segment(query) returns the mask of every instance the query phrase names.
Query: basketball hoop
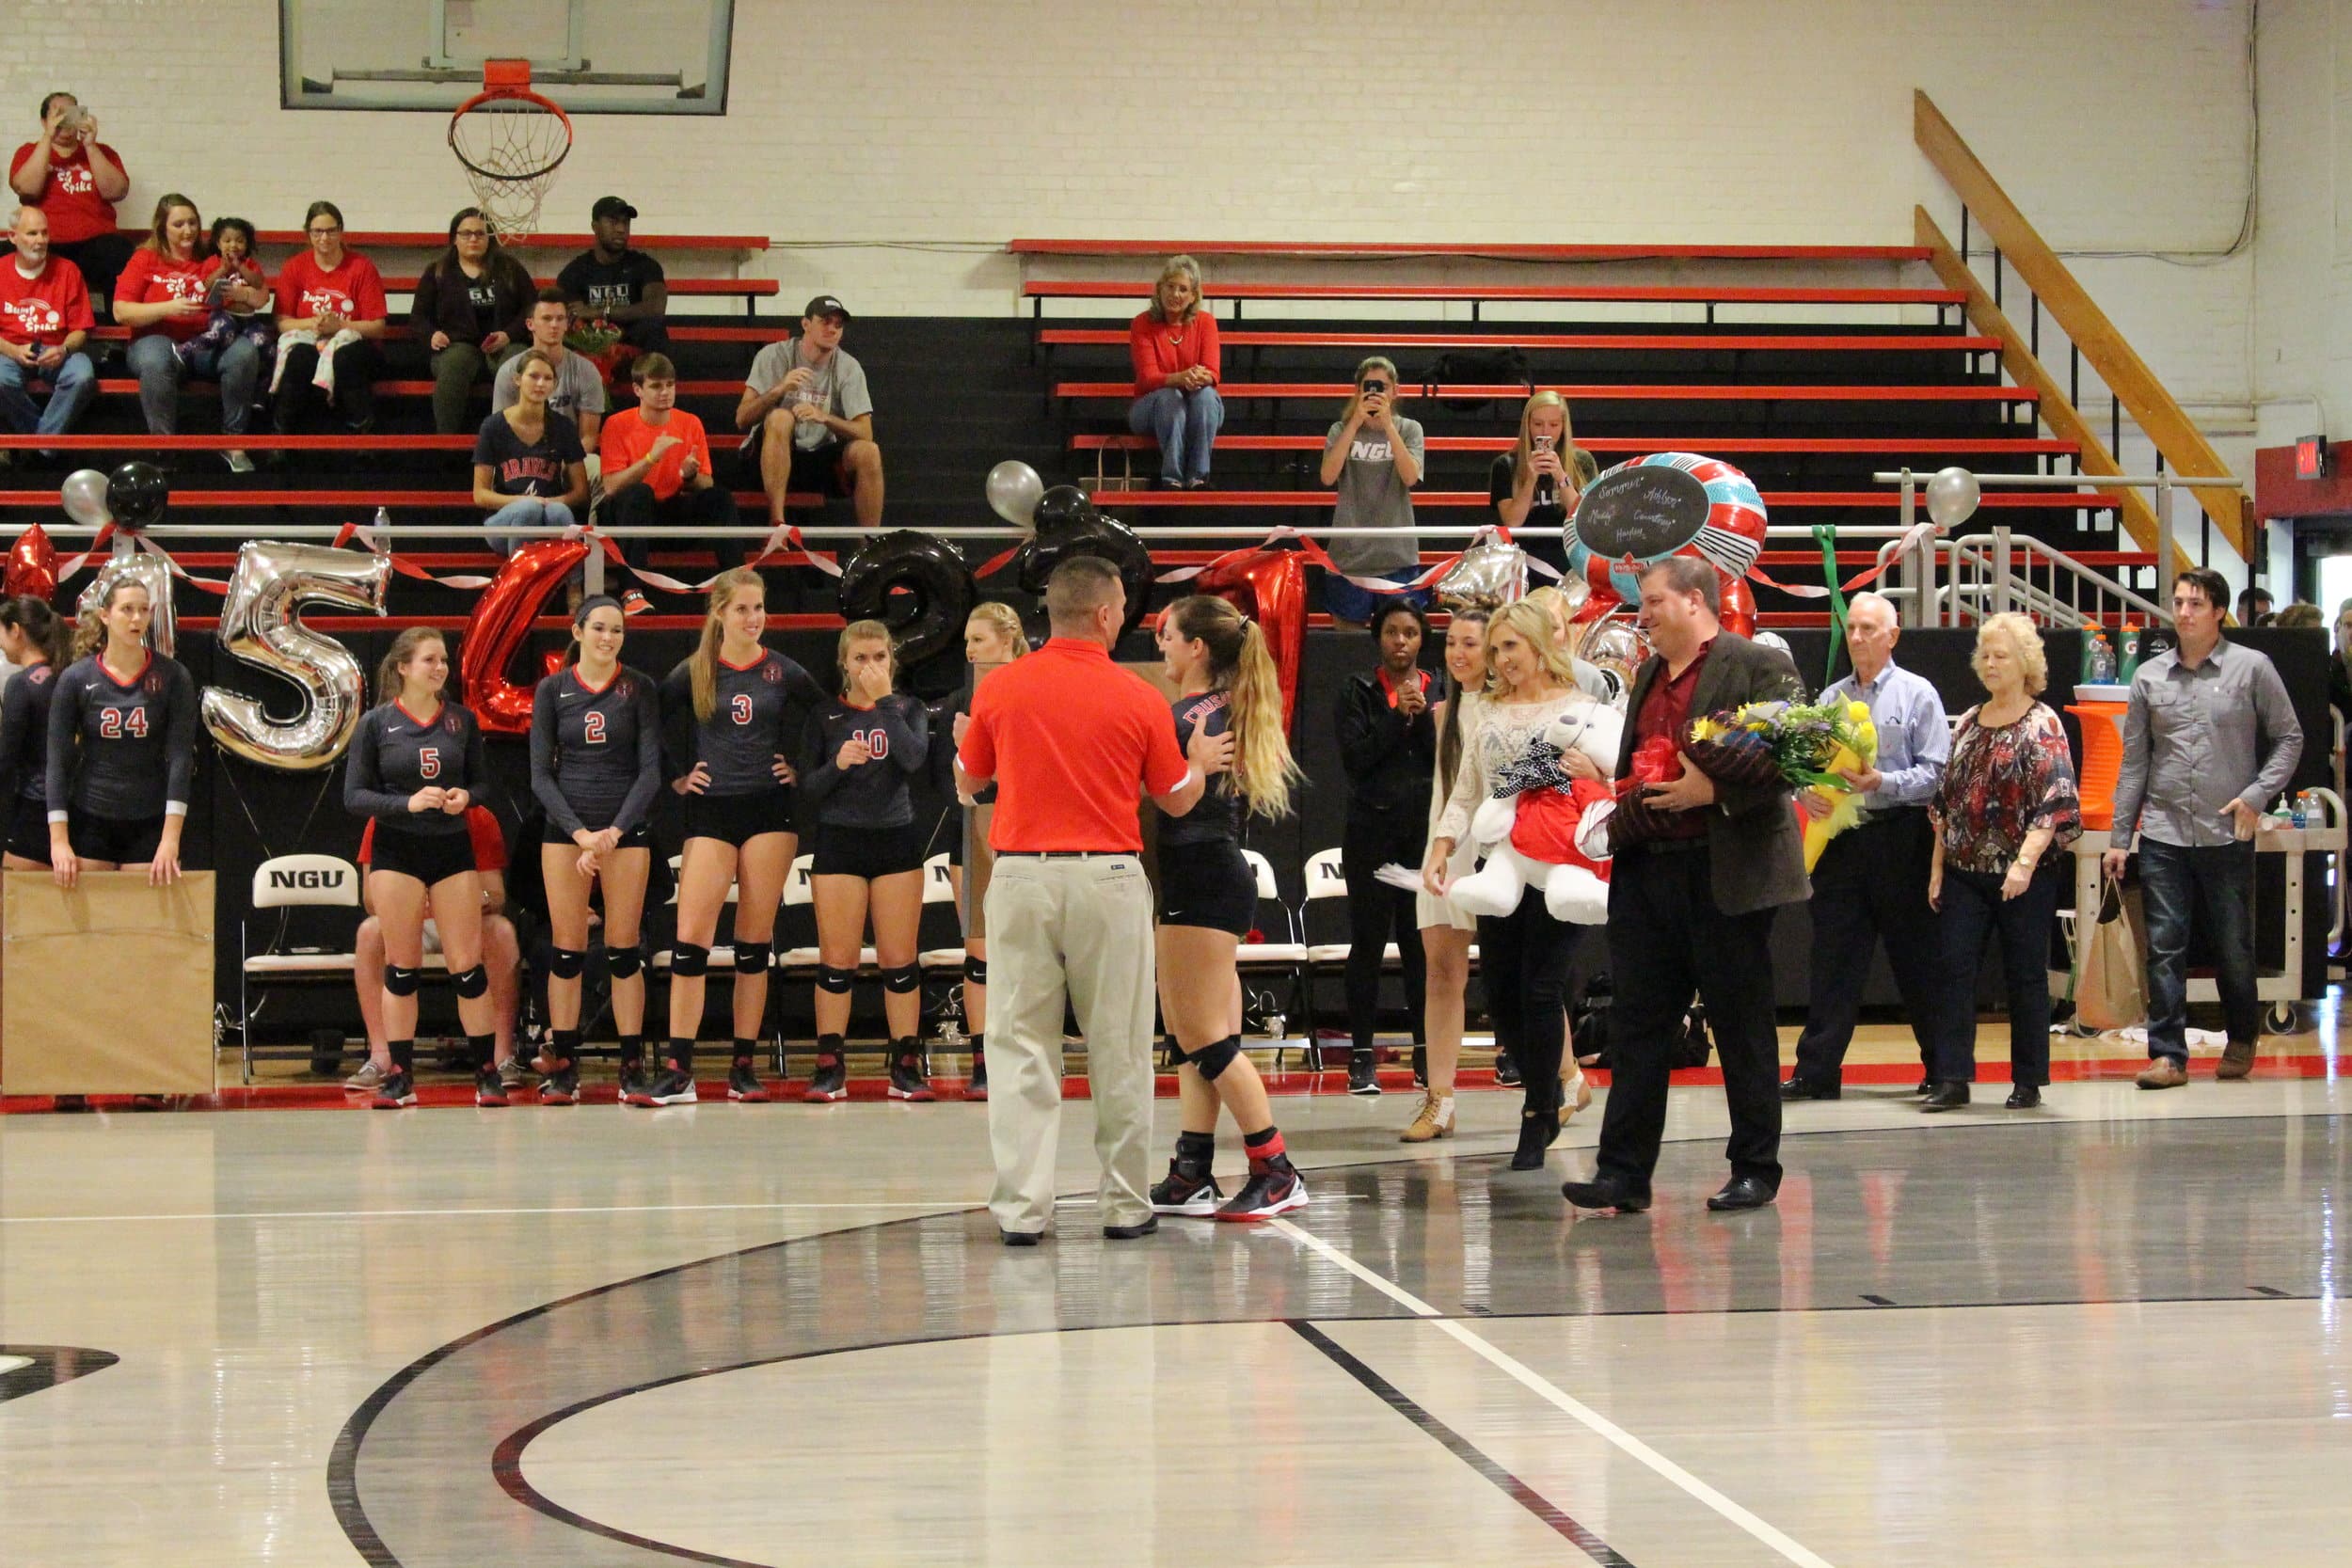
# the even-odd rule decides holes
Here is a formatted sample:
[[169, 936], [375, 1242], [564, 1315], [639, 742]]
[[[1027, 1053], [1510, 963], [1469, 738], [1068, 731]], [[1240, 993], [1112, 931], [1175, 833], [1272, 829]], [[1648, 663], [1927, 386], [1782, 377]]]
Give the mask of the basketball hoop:
[[460, 104], [452, 117], [449, 144], [461, 164], [488, 226], [503, 243], [536, 230], [544, 195], [572, 147], [570, 119], [557, 103], [529, 89], [530, 67], [526, 60], [491, 60], [485, 64], [483, 91]]

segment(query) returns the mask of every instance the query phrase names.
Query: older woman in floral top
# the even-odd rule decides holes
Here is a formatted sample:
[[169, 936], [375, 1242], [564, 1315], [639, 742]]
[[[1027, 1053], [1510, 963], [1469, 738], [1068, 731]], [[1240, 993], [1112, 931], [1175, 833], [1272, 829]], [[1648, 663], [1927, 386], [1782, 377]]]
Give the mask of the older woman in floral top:
[[1922, 1111], [1941, 1112], [1967, 1105], [1976, 1074], [1974, 993], [1987, 938], [1997, 933], [2008, 991], [2013, 1091], [2006, 1102], [2011, 1110], [2036, 1107], [2048, 1078], [2050, 1013], [2046, 971], [2058, 900], [2066, 878], [2044, 859], [2081, 836], [2082, 827], [2075, 774], [2062, 721], [2050, 706], [2035, 699], [2047, 683], [2047, 666], [2039, 632], [2027, 616], [2007, 612], [1988, 619], [1980, 629], [1971, 664], [1989, 695], [1959, 721], [1947, 768], [1930, 807], [1936, 832], [1929, 897], [1939, 913], [1944, 974], [1942, 1016], [1931, 1022], [1935, 1065]]

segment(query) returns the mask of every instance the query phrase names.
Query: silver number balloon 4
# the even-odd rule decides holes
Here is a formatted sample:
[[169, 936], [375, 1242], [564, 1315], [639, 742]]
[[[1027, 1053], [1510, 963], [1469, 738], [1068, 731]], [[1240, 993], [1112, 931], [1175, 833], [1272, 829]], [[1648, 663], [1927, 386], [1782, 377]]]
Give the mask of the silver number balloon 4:
[[302, 625], [299, 607], [314, 602], [383, 615], [391, 566], [389, 556], [325, 546], [251, 541], [243, 545], [222, 608], [218, 634], [221, 650], [242, 662], [266, 670], [292, 683], [303, 695], [300, 709], [291, 721], [272, 720], [261, 701], [212, 687], [202, 692], [200, 709], [204, 723], [222, 749], [249, 762], [284, 770], [304, 771], [328, 768], [343, 755], [366, 705], [366, 674], [347, 647]]
[[135, 583], [146, 589], [151, 610], [147, 641], [155, 653], [167, 657], [176, 656], [176, 619], [173, 607], [171, 571], [167, 560], [154, 553], [141, 549], [114, 555], [107, 560], [76, 602], [78, 615], [90, 615], [100, 612], [117, 583]]

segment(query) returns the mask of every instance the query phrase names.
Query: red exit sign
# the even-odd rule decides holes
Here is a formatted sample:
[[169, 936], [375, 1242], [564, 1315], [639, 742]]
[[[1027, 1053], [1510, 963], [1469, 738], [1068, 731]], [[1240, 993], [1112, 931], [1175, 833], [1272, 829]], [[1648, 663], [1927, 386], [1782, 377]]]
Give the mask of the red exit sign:
[[2295, 445], [2295, 473], [2298, 480], [2319, 480], [2328, 476], [2332, 467], [2331, 453], [2325, 436], [2311, 436], [2297, 439]]

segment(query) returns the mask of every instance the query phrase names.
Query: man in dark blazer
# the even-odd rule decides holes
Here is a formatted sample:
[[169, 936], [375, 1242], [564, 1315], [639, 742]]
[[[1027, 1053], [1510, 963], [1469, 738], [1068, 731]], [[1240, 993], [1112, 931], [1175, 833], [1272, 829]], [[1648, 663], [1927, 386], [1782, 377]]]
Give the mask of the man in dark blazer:
[[[1776, 908], [1809, 897], [1801, 834], [1788, 786], [1717, 784], [1685, 754], [1679, 778], [1645, 786], [1646, 802], [1665, 814], [1660, 835], [1622, 848], [1613, 859], [1607, 929], [1614, 993], [1612, 1008], [1613, 1075], [1594, 1179], [1564, 1184], [1564, 1196], [1578, 1208], [1636, 1212], [1646, 1208], [1666, 1118], [1670, 1041], [1696, 991], [1714, 1028], [1733, 1128], [1726, 1150], [1732, 1178], [1708, 1203], [1711, 1210], [1748, 1210], [1772, 1203], [1781, 1180], [1779, 1069], [1770, 930]], [[1683, 748], [1692, 721], [1753, 701], [1803, 700], [1804, 690], [1788, 656], [1723, 630], [1718, 620], [1719, 578], [1705, 560], [1675, 556], [1651, 566], [1642, 577], [1641, 620], [1656, 651], [1634, 677], [1617, 774], [1624, 780], [1644, 739], [1669, 735]]]

